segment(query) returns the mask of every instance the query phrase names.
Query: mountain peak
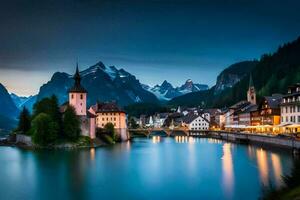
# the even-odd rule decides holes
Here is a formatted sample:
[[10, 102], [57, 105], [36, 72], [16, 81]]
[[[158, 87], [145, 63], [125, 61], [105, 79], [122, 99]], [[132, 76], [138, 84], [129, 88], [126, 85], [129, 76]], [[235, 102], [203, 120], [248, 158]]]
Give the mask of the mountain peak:
[[173, 88], [173, 86], [171, 85], [172, 84], [167, 81], [165, 79], [161, 85], [162, 88]]
[[194, 82], [190, 79], [188, 79], [187, 78], [186, 83], [192, 83]]

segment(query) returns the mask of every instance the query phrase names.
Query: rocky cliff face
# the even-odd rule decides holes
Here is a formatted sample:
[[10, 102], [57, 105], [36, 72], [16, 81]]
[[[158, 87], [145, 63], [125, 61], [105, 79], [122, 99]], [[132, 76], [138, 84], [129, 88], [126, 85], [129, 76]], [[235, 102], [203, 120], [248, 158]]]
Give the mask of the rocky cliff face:
[[243, 78], [250, 73], [252, 69], [256, 66], [258, 62], [256, 61], [243, 61], [245, 62], [240, 62], [232, 65], [227, 68], [220, 73], [217, 78], [217, 81], [215, 87], [215, 93], [218, 93], [224, 90], [224, 89], [231, 88]]

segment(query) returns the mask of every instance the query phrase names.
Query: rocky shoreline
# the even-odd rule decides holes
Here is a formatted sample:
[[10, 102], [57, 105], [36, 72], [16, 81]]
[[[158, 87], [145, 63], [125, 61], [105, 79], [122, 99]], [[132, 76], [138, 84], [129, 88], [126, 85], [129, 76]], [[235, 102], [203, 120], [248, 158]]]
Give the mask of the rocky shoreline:
[[91, 140], [89, 145], [85, 144], [87, 143], [75, 142], [68, 142], [56, 144], [52, 144], [47, 146], [42, 146], [34, 144], [31, 142], [24, 142], [18, 141], [17, 136], [15, 135], [9, 135], [8, 137], [0, 138], [0, 146], [12, 147], [16, 147], [26, 149], [72, 149], [73, 149], [94, 148], [107, 146], [109, 145], [99, 139], [97, 139]]

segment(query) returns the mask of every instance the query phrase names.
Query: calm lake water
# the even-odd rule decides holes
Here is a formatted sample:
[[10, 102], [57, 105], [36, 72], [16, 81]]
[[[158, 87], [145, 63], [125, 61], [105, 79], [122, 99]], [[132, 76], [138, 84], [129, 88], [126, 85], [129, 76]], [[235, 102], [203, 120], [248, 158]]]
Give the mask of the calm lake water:
[[54, 151], [31, 151], [8, 147], [0, 147], [0, 199], [28, 199], [32, 200], [45, 199], [206, 199], [257, 199], [261, 194], [262, 186], [271, 184], [277, 187], [282, 184], [281, 175], [289, 173], [293, 163], [293, 158], [290, 152], [286, 152], [282, 150], [268, 150], [259, 147], [234, 144], [219, 140], [182, 137], [170, 138], [161, 138], [155, 137], [151, 139], [138, 138], [130, 142], [120, 144], [110, 147], [84, 150]]

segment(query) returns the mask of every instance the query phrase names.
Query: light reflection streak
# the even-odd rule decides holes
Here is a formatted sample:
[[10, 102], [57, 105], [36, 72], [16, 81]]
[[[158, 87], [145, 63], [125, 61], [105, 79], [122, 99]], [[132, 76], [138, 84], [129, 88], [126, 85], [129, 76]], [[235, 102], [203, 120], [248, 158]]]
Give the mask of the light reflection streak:
[[91, 148], [90, 151], [90, 157], [91, 161], [94, 161], [95, 159], [95, 148]]
[[161, 139], [160, 136], [153, 136], [152, 138], [152, 142], [155, 143], [153, 144], [160, 143]]
[[226, 195], [229, 199], [232, 196], [233, 192], [234, 179], [233, 168], [233, 162], [231, 150], [231, 144], [229, 143], [225, 143], [223, 146], [223, 155], [222, 160], [223, 178], [223, 183]]
[[258, 168], [260, 176], [262, 183], [266, 186], [268, 186], [268, 178], [269, 174], [268, 167], [268, 163], [267, 152], [261, 148], [256, 150], [257, 160]]
[[276, 181], [276, 186], [279, 187], [282, 185], [282, 181], [281, 177], [282, 175], [282, 168], [280, 160], [280, 157], [277, 155], [279, 154], [271, 153], [271, 159], [274, 173], [275, 183]]

